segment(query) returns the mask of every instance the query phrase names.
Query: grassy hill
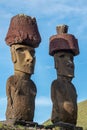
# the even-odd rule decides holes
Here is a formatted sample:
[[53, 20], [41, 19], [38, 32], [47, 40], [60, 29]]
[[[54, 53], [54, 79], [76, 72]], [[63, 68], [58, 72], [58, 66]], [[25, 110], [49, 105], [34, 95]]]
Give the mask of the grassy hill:
[[[86, 100], [84, 101], [83, 101], [79, 103], [78, 104], [78, 115], [77, 126], [79, 126], [83, 127], [83, 130], [87, 130], [87, 100]], [[44, 125], [48, 125], [52, 124], [50, 120], [51, 119], [47, 120], [44, 124]]]
[[83, 130], [87, 130], [87, 100], [84, 101], [79, 103], [78, 104], [78, 116], [77, 125], [80, 126], [81, 126], [85, 129]]

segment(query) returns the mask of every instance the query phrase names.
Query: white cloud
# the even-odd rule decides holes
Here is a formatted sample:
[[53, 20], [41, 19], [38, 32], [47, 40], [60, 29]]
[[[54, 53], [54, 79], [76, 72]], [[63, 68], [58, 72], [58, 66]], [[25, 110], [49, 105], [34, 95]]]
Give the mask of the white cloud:
[[58, 15], [59, 18], [62, 14], [65, 18], [67, 14], [70, 14], [71, 16], [71, 12], [77, 14], [75, 13], [80, 13], [80, 15], [84, 13], [85, 12], [87, 12], [87, 10], [86, 5], [84, 8], [84, 1], [83, 3], [79, 1], [79, 5], [78, 7], [78, 2], [76, 3], [77, 2], [73, 3], [75, 2], [69, 2], [69, 0], [68, 1], [66, 0], [65, 2], [62, 0], [63, 1], [51, 0], [46, 1], [48, 0], [34, 0], [36, 1], [32, 1], [28, 3], [29, 2], [26, 2], [26, 6], [30, 8], [31, 10], [33, 8], [32, 12], [33, 11], [34, 12], [38, 12], [39, 14], [37, 15], [41, 14], [48, 15], [46, 16], [52, 15], [56, 15], [54, 14]]
[[[52, 15], [56, 15], [54, 14], [58, 15], [59, 18], [62, 15], [66, 17], [66, 15], [72, 13], [70, 12], [75, 13], [73, 12], [83, 14], [83, 12], [87, 12], [87, 10], [86, 6], [84, 7], [83, 8], [84, 2], [80, 2], [80, 0], [76, 3], [76, 1], [75, 0], [73, 1], [72, 2], [68, 0], [64, 1], [65, 0], [59, 1], [61, 0], [25, 0], [21, 2], [21, 0], [14, 0], [12, 1], [10, 0], [7, 4], [6, 0], [5, 0], [2, 2], [0, 3], [5, 7], [3, 8], [10, 11], [8, 12], [14, 12], [15, 11], [20, 13], [20, 11], [24, 11], [22, 12], [26, 13], [24, 12], [29, 13], [36, 14], [40, 16], [41, 14], [44, 18], [44, 15], [48, 15], [46, 16]], [[87, 4], [86, 0], [84, 0], [86, 5], [86, 2]], [[78, 5], [79, 2], [79, 7]], [[75, 1], [75, 4], [74, 2]], [[15, 4], [16, 3], [18, 4]], [[13, 8], [13, 11], [12, 10]]]
[[40, 98], [36, 98], [36, 106], [51, 106], [52, 102], [51, 104], [51, 99], [47, 97], [38, 97]]

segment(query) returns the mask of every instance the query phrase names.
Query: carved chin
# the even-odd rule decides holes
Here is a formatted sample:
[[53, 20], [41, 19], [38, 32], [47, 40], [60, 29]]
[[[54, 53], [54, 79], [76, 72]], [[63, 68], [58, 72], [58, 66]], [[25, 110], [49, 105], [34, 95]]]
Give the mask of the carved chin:
[[30, 66], [26, 67], [15, 68], [15, 70], [23, 72], [23, 73], [32, 74], [34, 73], [34, 67], [28, 67]]
[[34, 70], [33, 69], [29, 69], [27, 70], [23, 70], [24, 73], [33, 74], [34, 72]]

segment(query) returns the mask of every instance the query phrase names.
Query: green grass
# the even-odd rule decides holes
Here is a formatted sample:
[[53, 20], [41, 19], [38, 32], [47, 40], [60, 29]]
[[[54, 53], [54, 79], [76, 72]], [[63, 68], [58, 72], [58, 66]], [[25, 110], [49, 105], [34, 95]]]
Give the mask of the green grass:
[[83, 130], [87, 130], [87, 100], [84, 101], [79, 103], [78, 104], [78, 116], [77, 125], [80, 126], [81, 126], [85, 129]]
[[53, 124], [52, 123], [50, 119], [46, 121], [42, 124], [45, 126]]
[[1, 129], [3, 125], [1, 124], [3, 123], [0, 123], [0, 127]]
[[[31, 128], [20, 125], [10, 126], [12, 125], [6, 125], [0, 122], [0, 130], [31, 130], [29, 129]], [[36, 130], [36, 128], [31, 129], [34, 130]]]

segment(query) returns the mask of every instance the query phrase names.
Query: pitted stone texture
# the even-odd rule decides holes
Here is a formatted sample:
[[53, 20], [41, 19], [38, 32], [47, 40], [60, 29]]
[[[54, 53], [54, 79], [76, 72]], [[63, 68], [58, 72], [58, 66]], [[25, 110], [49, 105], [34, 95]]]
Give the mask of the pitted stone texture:
[[68, 26], [64, 24], [62, 25], [58, 25], [56, 28], [57, 34], [67, 33], [68, 31]]
[[51, 97], [53, 104], [52, 114], [51, 121], [54, 123], [58, 123], [56, 122], [62, 121], [66, 123], [76, 124], [77, 120], [77, 95], [76, 90], [73, 84], [70, 82], [66, 80], [65, 81], [61, 79], [57, 78], [59, 79], [53, 81], [51, 87]]
[[73, 54], [69, 52], [57, 52], [56, 54], [55, 52], [54, 59], [55, 63], [55, 67], [57, 71], [57, 79], [52, 82], [51, 89], [51, 97], [53, 105], [52, 112], [51, 121], [54, 123], [58, 123], [56, 122], [62, 121], [68, 123], [75, 124], [76, 126], [77, 118], [77, 95], [76, 90], [74, 86], [71, 81], [74, 76], [74, 69]]
[[6, 91], [7, 95], [7, 101], [8, 99], [7, 103], [6, 118], [6, 120], [10, 120], [8, 119], [12, 120], [11, 119], [15, 121], [18, 120], [33, 121], [34, 115], [35, 104], [35, 100], [36, 92], [37, 92], [36, 87], [33, 81], [31, 80], [27, 80], [18, 76], [11, 76], [7, 81]]
[[56, 27], [57, 33], [57, 35], [54, 35], [50, 37], [49, 52], [49, 54], [53, 56], [56, 52], [61, 51], [72, 51], [74, 56], [79, 54], [78, 40], [76, 39], [74, 35], [70, 34], [67, 34], [68, 30], [68, 26], [66, 25], [60, 25]]
[[75, 35], [69, 34], [64, 33], [62, 34], [55, 35], [50, 37], [50, 41], [49, 52], [50, 55], [54, 55], [55, 52], [59, 51], [63, 51], [66, 50], [64, 51], [71, 50], [72, 51], [74, 55], [78, 55], [79, 53], [78, 41], [77, 40], [74, 36]]
[[35, 48], [38, 47], [40, 42], [41, 42], [41, 38], [39, 33], [37, 24], [36, 19], [29, 16], [23, 15], [18, 15], [14, 16], [11, 20], [7, 35], [5, 39], [6, 43], [10, 46], [13, 44], [19, 43], [22, 44], [20, 43], [24, 44], [23, 43], [33, 47]]
[[74, 77], [74, 65], [73, 56], [75, 56], [79, 54], [79, 50], [78, 43], [77, 39], [71, 34], [67, 34], [67, 28], [64, 28], [67, 26], [59, 27], [57, 31], [59, 31], [58, 34], [50, 37], [49, 54], [53, 56], [54, 56], [55, 66], [55, 68], [57, 72], [57, 79], [52, 82], [51, 89], [51, 97], [53, 105], [52, 112], [51, 120], [53, 124], [57, 123], [61, 121], [65, 123], [70, 123], [74, 125], [76, 125], [77, 121], [77, 95], [76, 90], [74, 86], [71, 82], [73, 77]]

